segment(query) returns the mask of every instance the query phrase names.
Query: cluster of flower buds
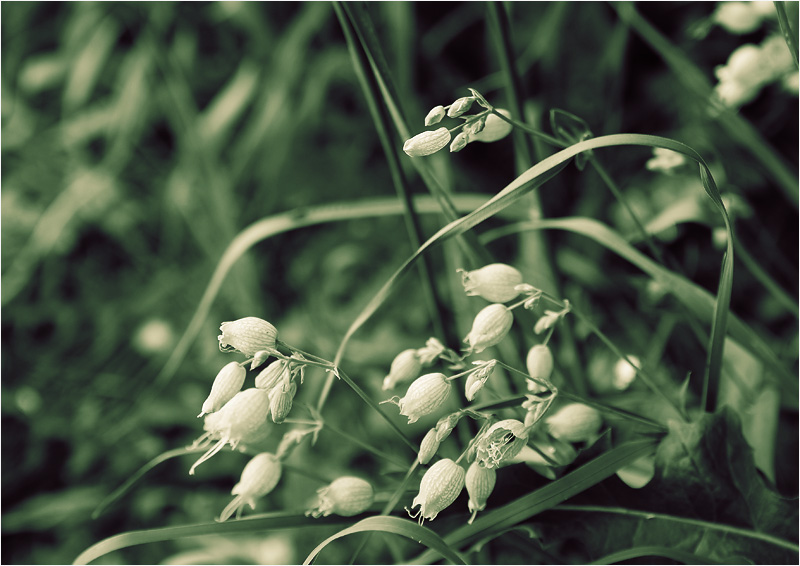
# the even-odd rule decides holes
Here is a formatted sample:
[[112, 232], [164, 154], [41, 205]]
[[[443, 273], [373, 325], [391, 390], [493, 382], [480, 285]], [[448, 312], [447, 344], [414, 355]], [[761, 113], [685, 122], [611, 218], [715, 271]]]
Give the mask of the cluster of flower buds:
[[306, 512], [306, 516], [311, 516], [315, 518], [326, 517], [332, 514], [347, 517], [359, 514], [367, 510], [372, 504], [374, 500], [374, 489], [370, 483], [360, 478], [351, 476], [344, 476], [338, 478], [328, 485], [318, 490], [318, 496], [317, 505]]
[[[470, 141], [479, 141], [487, 143], [497, 141], [505, 137], [510, 133], [512, 126], [509, 122], [500, 117], [495, 113], [499, 113], [510, 119], [510, 113], [505, 109], [493, 109], [480, 94], [470, 88], [473, 95], [466, 97], [461, 97], [448, 106], [435, 106], [425, 117], [425, 126], [432, 126], [442, 121], [445, 117], [463, 119], [464, 123], [452, 129], [444, 127], [423, 132], [407, 140], [404, 144], [403, 151], [411, 157], [418, 157], [430, 155], [439, 151], [449, 144], [451, 153], [461, 151]], [[483, 109], [477, 114], [464, 116], [471, 108], [476, 100]], [[452, 132], [461, 129], [459, 133], [452, 137]]]
[[490, 360], [488, 361], [477, 361], [472, 363], [479, 367], [468, 374], [465, 384], [465, 396], [468, 401], [472, 401], [477, 394], [485, 385], [489, 378], [492, 374], [497, 363], [497, 360]]
[[418, 460], [420, 464], [426, 464], [430, 461], [437, 451], [441, 442], [445, 440], [450, 434], [462, 416], [463, 412], [456, 412], [441, 418], [436, 425], [427, 432], [421, 443], [418, 455]]

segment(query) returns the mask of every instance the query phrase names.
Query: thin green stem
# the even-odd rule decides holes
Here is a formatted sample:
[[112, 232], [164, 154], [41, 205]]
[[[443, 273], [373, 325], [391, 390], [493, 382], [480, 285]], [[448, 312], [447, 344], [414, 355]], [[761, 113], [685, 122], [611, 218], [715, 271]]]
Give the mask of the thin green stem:
[[390, 455], [370, 445], [356, 437], [326, 422], [323, 424], [324, 428], [361, 447], [378, 457], [392, 464], [401, 468], [405, 468], [406, 464]]

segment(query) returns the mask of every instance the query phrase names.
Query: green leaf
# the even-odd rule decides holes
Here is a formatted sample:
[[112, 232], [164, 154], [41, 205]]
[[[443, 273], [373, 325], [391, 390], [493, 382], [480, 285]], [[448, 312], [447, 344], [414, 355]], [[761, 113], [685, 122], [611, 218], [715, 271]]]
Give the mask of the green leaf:
[[124, 548], [142, 544], [172, 540], [189, 537], [233, 533], [239, 534], [291, 528], [301, 528], [340, 524], [348, 522], [353, 519], [343, 517], [333, 516], [317, 519], [310, 518], [296, 511], [291, 511], [258, 515], [243, 519], [219, 523], [209, 523], [127, 532], [110, 537], [93, 545], [80, 554], [72, 564], [87, 564], [111, 552]]
[[412, 521], [395, 517], [381, 516], [367, 518], [333, 535], [318, 545], [306, 558], [303, 564], [310, 564], [323, 548], [335, 540], [351, 534], [363, 532], [383, 532], [395, 534], [417, 541], [443, 556], [453, 564], [467, 564], [456, 552], [455, 553], [441, 537], [431, 530]]
[[644, 546], [624, 550], [603, 557], [590, 563], [593, 564], [614, 564], [622, 561], [645, 557], [664, 557], [672, 559], [680, 563], [687, 564], [718, 564], [711, 561], [706, 558], [690, 553], [679, 551], [669, 547], [649, 546]]

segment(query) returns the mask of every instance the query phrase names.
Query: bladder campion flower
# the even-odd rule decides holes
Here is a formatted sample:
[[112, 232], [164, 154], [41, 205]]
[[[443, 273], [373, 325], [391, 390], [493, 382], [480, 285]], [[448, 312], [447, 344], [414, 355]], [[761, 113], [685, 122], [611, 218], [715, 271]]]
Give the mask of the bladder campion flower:
[[408, 424], [416, 422], [420, 417], [428, 415], [437, 410], [445, 401], [450, 393], [451, 385], [444, 374], [438, 373], [431, 373], [422, 376], [415, 380], [409, 387], [404, 398], [395, 397], [384, 402], [391, 402], [397, 404], [400, 409], [400, 414], [409, 418]]
[[499, 343], [506, 335], [512, 326], [513, 320], [513, 315], [509, 309], [503, 304], [493, 304], [486, 307], [479, 312], [474, 319], [471, 331], [463, 341], [469, 344], [469, 353], [479, 353], [486, 349]]
[[465, 470], [451, 459], [441, 459], [428, 469], [421, 480], [419, 493], [412, 502], [412, 509], [419, 505], [420, 509], [413, 513], [407, 509], [411, 518], [419, 518], [419, 524], [423, 523], [425, 519], [432, 520], [444, 509], [453, 503], [463, 489], [465, 480]]
[[[479, 132], [471, 136], [471, 141], [478, 141], [486, 143], [497, 141], [507, 136], [513, 128], [511, 124], [491, 112], [487, 116], [484, 128]], [[498, 112], [509, 118], [511, 117], [511, 113], [507, 110], [503, 109], [497, 109]]]
[[468, 272], [462, 269], [456, 270], [461, 273], [463, 286], [467, 296], [479, 296], [493, 303], [505, 303], [517, 297], [520, 292], [515, 288], [522, 283], [523, 278], [521, 273], [515, 268], [506, 264], [494, 263], [483, 267], [479, 269]]
[[253, 356], [260, 351], [274, 351], [277, 337], [277, 330], [273, 325], [262, 319], [255, 317], [246, 317], [235, 321], [223, 322], [220, 327], [222, 334], [218, 336], [220, 351], [238, 351], [248, 356]]
[[404, 143], [403, 150], [406, 154], [412, 157], [418, 157], [430, 155], [438, 151], [447, 146], [451, 138], [450, 132], [447, 128], [443, 127], [436, 130], [428, 131], [423, 132], [411, 138]]
[[317, 506], [305, 513], [315, 518], [326, 517], [332, 514], [348, 517], [359, 514], [367, 510], [374, 501], [374, 490], [370, 483], [360, 478], [351, 476], [343, 476], [335, 480], [329, 485], [318, 490], [318, 501]]
[[487, 500], [494, 488], [496, 483], [496, 470], [492, 468], [483, 467], [475, 460], [466, 471], [465, 484], [467, 491], [469, 495], [468, 508], [472, 514], [468, 522], [471, 525], [479, 511], [485, 510]]
[[198, 418], [210, 413], [217, 411], [235, 396], [241, 389], [246, 376], [246, 370], [238, 362], [231, 362], [223, 367], [217, 375], [212, 385], [211, 391], [208, 397], [204, 402]]
[[393, 388], [398, 383], [410, 380], [419, 376], [422, 367], [422, 363], [417, 350], [413, 349], [408, 349], [401, 352], [396, 356], [391, 365], [389, 374], [384, 379], [382, 389], [385, 390]]
[[204, 426], [206, 433], [196, 440], [193, 447], [209, 446], [213, 440], [218, 440], [190, 469], [189, 474], [193, 475], [196, 468], [219, 452], [225, 445], [230, 444], [233, 449], [241, 442], [253, 442], [255, 438], [261, 438], [264, 434], [263, 430], [270, 408], [269, 392], [265, 390], [256, 388], [250, 388], [238, 393], [218, 411], [206, 417]]
[[564, 406], [551, 416], [546, 418], [545, 422], [551, 435], [561, 440], [569, 442], [580, 442], [589, 440], [596, 435], [602, 423], [602, 419], [599, 412], [595, 409], [586, 405], [578, 403], [572, 403]]
[[528, 390], [533, 393], [541, 393], [548, 389], [541, 381], [548, 381], [553, 373], [554, 361], [552, 353], [549, 347], [543, 344], [539, 344], [532, 347], [529, 351], [526, 359], [526, 363], [528, 374], [534, 379], [528, 379], [527, 384]]
[[527, 443], [528, 433], [522, 422], [514, 419], [506, 419], [496, 423], [483, 433], [476, 443], [476, 461], [482, 466], [488, 468], [498, 468], [503, 461], [513, 459]]
[[236, 496], [225, 508], [222, 512], [219, 521], [223, 522], [236, 513], [237, 519], [241, 517], [242, 511], [245, 505], [249, 505], [251, 509], [255, 509], [255, 500], [265, 495], [274, 489], [280, 479], [282, 468], [279, 459], [271, 453], [260, 453], [252, 458], [243, 469], [240, 481], [232, 489], [231, 493]]

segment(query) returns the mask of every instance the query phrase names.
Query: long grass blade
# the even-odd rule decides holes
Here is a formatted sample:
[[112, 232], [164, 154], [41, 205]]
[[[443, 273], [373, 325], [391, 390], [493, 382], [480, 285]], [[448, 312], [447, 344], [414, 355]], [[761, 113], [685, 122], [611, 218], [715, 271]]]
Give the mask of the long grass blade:
[[612, 553], [590, 563], [594, 565], [598, 565], [615, 564], [623, 561], [646, 557], [659, 557], [668, 558], [683, 564], [720, 564], [717, 562], [713, 561], [706, 557], [668, 547], [658, 546], [640, 546]]

